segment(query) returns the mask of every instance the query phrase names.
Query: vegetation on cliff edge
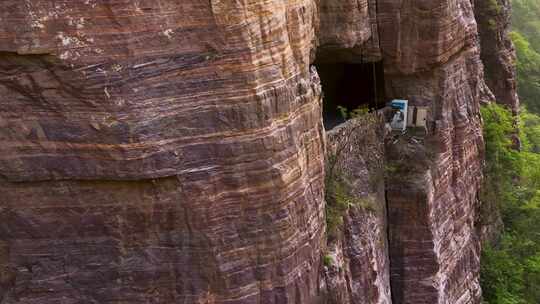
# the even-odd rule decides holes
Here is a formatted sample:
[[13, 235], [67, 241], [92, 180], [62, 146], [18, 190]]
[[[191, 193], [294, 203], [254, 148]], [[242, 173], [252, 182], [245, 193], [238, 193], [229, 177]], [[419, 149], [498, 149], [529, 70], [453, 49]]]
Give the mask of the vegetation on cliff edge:
[[497, 205], [501, 211], [504, 224], [504, 230], [499, 240], [493, 244], [484, 247], [481, 269], [481, 279], [485, 303], [494, 304], [536, 304], [540, 302], [540, 117], [540, 0], [512, 0], [513, 12], [513, 31], [511, 35], [517, 52], [518, 91], [522, 106], [519, 118], [519, 135], [522, 145], [521, 151], [513, 150], [510, 138], [516, 134], [511, 113], [498, 105], [491, 105], [482, 109], [486, 147], [485, 185], [482, 200], [485, 206], [487, 201]]
[[482, 200], [496, 203], [501, 211], [505, 228], [500, 240], [494, 244], [485, 246], [482, 258], [481, 279], [485, 302], [492, 304], [511, 304], [540, 303], [540, 225], [540, 156], [539, 151], [540, 137], [540, 117], [525, 110], [520, 114], [520, 138], [523, 144], [522, 152], [515, 150], [510, 139], [514, 133], [513, 118], [509, 111], [500, 106], [493, 104], [481, 109], [484, 120], [484, 133], [486, 144], [486, 153], [485, 184]]
[[511, 36], [517, 52], [518, 90], [521, 101], [530, 111], [535, 113], [540, 114], [540, 103], [538, 100], [540, 97], [540, 0], [513, 0], [512, 3], [513, 14], [512, 19], [513, 30]]

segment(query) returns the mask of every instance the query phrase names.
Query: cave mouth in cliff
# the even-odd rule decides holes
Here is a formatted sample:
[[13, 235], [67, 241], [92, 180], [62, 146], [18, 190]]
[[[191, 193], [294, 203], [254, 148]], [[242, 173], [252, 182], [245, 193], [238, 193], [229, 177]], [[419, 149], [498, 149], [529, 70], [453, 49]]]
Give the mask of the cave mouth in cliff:
[[324, 97], [323, 100], [323, 116], [325, 129], [329, 130], [345, 121], [345, 119], [340, 113], [339, 106], [343, 107], [350, 111], [360, 108], [367, 108], [371, 111], [385, 107], [384, 86], [384, 73], [382, 61], [370, 63], [345, 63], [341, 62], [335, 63], [314, 63], [320, 78]]

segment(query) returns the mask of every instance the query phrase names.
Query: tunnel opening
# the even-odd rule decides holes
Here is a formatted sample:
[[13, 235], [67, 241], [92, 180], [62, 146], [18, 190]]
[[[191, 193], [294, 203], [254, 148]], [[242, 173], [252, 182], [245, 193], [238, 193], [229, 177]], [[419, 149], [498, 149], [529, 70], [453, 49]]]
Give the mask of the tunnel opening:
[[349, 112], [361, 108], [372, 111], [385, 107], [384, 72], [382, 61], [370, 63], [348, 63], [340, 62], [336, 63], [316, 62], [314, 64], [317, 69], [321, 82], [323, 94], [323, 117], [325, 129], [329, 130], [346, 121], [347, 118], [342, 113], [344, 109]]

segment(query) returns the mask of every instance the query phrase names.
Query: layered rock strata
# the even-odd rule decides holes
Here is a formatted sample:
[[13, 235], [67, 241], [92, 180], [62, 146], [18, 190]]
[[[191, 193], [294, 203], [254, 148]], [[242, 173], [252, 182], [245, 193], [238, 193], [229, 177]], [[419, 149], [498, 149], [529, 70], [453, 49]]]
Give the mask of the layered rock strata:
[[[350, 205], [343, 213], [342, 223], [335, 232], [329, 231], [327, 247], [323, 253], [327, 260], [323, 273], [321, 286], [328, 303], [374, 303], [387, 304], [392, 303], [391, 298], [387, 236], [387, 220], [384, 175], [384, 119], [380, 114], [372, 113], [353, 119], [327, 132], [327, 158], [326, 187], [337, 187], [339, 182], [347, 192], [346, 197], [341, 199]], [[331, 205], [326, 208], [336, 208]]]
[[[494, 99], [484, 82], [477, 28], [470, 0], [398, 1], [394, 0], [194, 1], [77, 0], [43, 1], [3, 0], [0, 9], [0, 303], [323, 303], [391, 303], [480, 303], [478, 278], [479, 246], [474, 231], [475, 211], [481, 175], [482, 142], [479, 102]], [[325, 140], [321, 111], [321, 89], [317, 71], [309, 65], [316, 60], [357, 63], [384, 60], [387, 98], [408, 98], [412, 105], [429, 107], [427, 134], [388, 139], [386, 158], [388, 220], [384, 217], [383, 181], [373, 182], [382, 171], [382, 135], [373, 127], [362, 128], [351, 137], [351, 154], [342, 161], [357, 197], [372, 197], [377, 213], [358, 206], [349, 210], [338, 238], [327, 243], [324, 212]], [[329, 152], [344, 138], [338, 132], [328, 135]], [[334, 256], [342, 269], [323, 266], [325, 253]], [[492, 45], [504, 54], [504, 39]]]
[[511, 4], [509, 0], [475, 0], [475, 13], [478, 26], [481, 44], [481, 57], [485, 68], [486, 82], [495, 96], [495, 102], [505, 105], [512, 110], [515, 115], [519, 110], [519, 100], [516, 87], [516, 71], [515, 66], [516, 58], [515, 49], [509, 36], [511, 17]]
[[29, 1], [9, 0], [0, 2], [0, 92], [2, 106], [0, 110], [0, 231], [1, 303], [314, 303], [318, 292], [321, 245], [324, 231], [323, 194], [323, 139], [318, 78], [309, 65], [313, 46], [316, 5], [310, 0], [229, 2], [225, 1]]
[[319, 24], [317, 34], [317, 60], [321, 62], [338, 62], [361, 63], [377, 61], [383, 59], [379, 45], [379, 41], [377, 7], [377, 0], [359, 0], [361, 1], [347, 0], [334, 1], [332, 0], [320, 0], [319, 9]]
[[408, 99], [411, 106], [424, 106], [428, 108], [427, 135], [423, 130], [415, 137], [406, 136], [391, 140], [387, 148], [387, 157], [390, 167], [387, 185], [389, 236], [393, 303], [480, 303], [481, 292], [478, 279], [479, 259], [479, 243], [475, 234], [475, 213], [482, 174], [482, 157], [483, 145], [479, 103], [490, 98], [491, 94], [485, 84], [473, 8], [469, 0], [427, 1], [410, 2], [406, 5], [393, 1], [379, 1], [379, 16], [381, 48], [384, 55], [388, 97]]

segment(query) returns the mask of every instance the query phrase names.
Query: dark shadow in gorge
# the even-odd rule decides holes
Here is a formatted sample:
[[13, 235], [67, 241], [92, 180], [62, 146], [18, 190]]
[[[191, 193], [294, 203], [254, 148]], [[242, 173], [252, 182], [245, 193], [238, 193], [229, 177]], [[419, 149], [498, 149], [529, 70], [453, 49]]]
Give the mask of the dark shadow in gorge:
[[317, 69], [321, 82], [323, 94], [323, 116], [325, 129], [329, 130], [345, 121], [337, 107], [342, 106], [350, 112], [358, 108], [366, 108], [370, 110], [382, 109], [385, 105], [384, 84], [384, 73], [382, 61], [371, 63], [346, 63], [340, 62], [336, 63], [316, 62], [314, 64]]

